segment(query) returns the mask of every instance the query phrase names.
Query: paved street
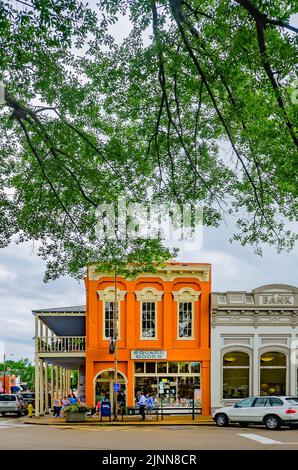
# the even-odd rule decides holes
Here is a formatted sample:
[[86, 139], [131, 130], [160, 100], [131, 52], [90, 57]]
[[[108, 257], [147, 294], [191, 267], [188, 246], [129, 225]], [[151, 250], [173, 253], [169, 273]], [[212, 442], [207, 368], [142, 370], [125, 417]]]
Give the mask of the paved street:
[[101, 427], [71, 427], [67, 425], [63, 426], [25, 425], [18, 419], [7, 416], [0, 418], [0, 449], [102, 449], [106, 450], [113, 449], [157, 449], [179, 450], [226, 449], [254, 450], [269, 449], [298, 449], [298, 430], [291, 430], [284, 428], [279, 431], [269, 431], [261, 427], [251, 426], [247, 428], [233, 426], [223, 429], [211, 426], [160, 426], [139, 428], [132, 426], [111, 427], [107, 426]]

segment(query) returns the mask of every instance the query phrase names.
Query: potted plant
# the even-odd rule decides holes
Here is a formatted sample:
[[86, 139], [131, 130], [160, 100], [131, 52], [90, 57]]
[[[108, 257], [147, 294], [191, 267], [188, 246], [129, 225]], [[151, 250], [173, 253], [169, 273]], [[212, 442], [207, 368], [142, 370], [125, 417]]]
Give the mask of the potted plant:
[[77, 403], [75, 404], [66, 406], [64, 411], [65, 415], [65, 421], [68, 422], [82, 422], [86, 420], [87, 413], [91, 410], [88, 406]]

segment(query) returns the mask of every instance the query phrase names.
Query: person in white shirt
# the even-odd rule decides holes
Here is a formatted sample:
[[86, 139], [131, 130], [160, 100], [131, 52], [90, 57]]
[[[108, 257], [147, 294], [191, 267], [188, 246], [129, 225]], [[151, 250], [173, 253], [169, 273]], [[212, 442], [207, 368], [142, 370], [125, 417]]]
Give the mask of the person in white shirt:
[[140, 413], [142, 417], [142, 420], [145, 420], [145, 410], [146, 402], [146, 398], [143, 392], [142, 392], [139, 398], [138, 405], [139, 405]]

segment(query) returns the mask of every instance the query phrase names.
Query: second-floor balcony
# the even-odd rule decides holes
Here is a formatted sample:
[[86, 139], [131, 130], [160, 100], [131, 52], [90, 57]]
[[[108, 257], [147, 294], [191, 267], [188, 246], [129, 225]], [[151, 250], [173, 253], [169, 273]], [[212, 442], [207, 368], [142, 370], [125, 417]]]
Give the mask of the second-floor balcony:
[[68, 356], [68, 360], [72, 357], [81, 357], [85, 356], [86, 346], [86, 327], [85, 323], [86, 319], [85, 306], [75, 306], [73, 307], [68, 307], [34, 310], [33, 313], [35, 317], [35, 352], [43, 357], [47, 357], [48, 353], [51, 357], [60, 355], [64, 356]]
[[66, 353], [81, 352], [85, 352], [86, 348], [86, 336], [57, 336], [55, 337], [49, 337], [51, 338], [43, 337], [39, 337], [37, 340], [37, 352], [42, 353], [46, 352], [53, 353]]

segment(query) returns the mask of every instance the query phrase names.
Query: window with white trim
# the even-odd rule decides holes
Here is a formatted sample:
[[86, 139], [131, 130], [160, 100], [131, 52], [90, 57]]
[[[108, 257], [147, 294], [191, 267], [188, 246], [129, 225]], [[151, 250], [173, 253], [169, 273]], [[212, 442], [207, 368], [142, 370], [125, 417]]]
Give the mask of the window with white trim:
[[109, 338], [113, 338], [114, 336], [114, 329], [115, 309], [115, 302], [106, 301], [104, 307], [104, 336], [106, 339]]
[[178, 337], [181, 338], [192, 338], [193, 336], [193, 302], [179, 302], [178, 326]]
[[152, 338], [156, 338], [156, 302], [142, 302], [141, 307], [141, 335], [142, 339]]

